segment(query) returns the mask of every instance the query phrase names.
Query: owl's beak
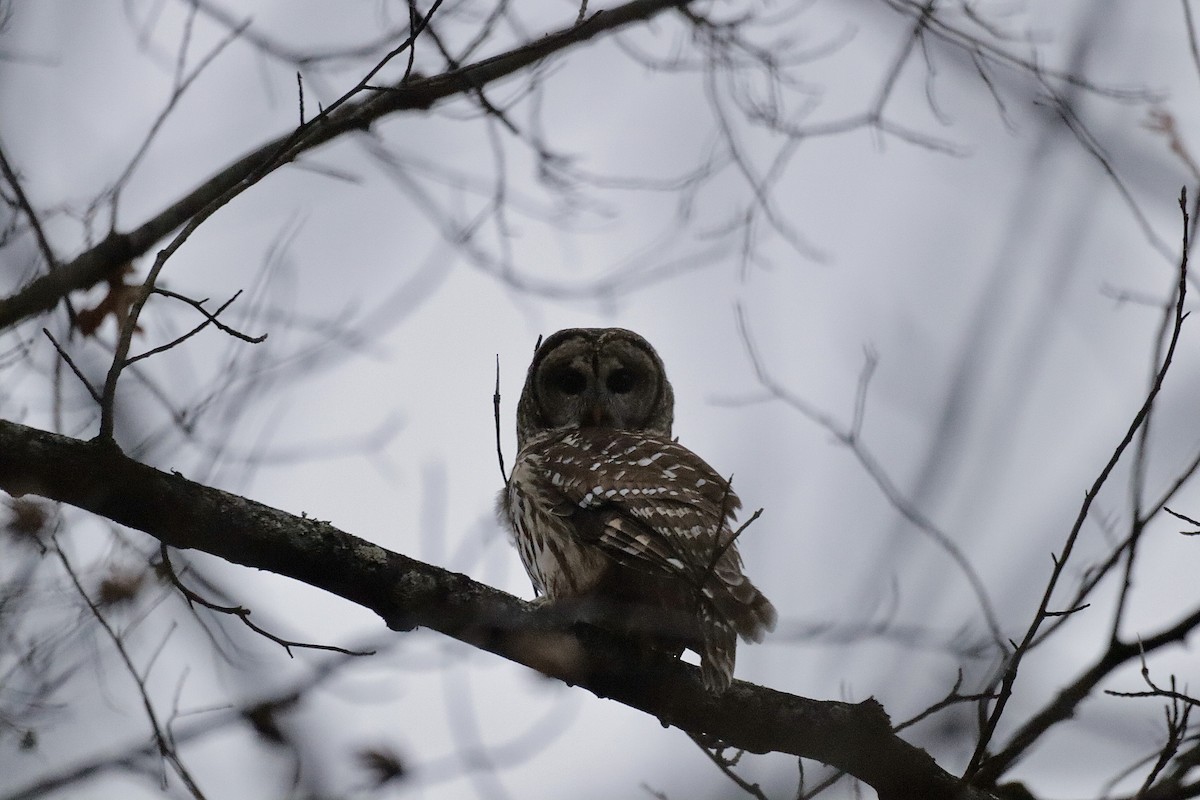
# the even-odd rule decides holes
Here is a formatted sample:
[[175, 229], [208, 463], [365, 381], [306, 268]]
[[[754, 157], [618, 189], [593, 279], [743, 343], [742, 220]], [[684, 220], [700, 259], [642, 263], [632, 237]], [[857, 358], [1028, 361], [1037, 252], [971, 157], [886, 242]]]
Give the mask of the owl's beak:
[[604, 410], [603, 405], [598, 402], [594, 402], [585, 411], [584, 418], [592, 427], [604, 427], [611, 426], [612, 421], [608, 414]]

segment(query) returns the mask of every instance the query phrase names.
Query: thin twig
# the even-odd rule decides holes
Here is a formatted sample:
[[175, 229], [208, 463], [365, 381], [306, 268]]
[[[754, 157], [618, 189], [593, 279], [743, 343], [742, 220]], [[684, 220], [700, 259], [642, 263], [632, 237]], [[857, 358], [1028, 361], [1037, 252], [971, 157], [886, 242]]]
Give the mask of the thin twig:
[[733, 508], [740, 507], [740, 502], [732, 492], [732, 474], [725, 482], [718, 516], [715, 522], [714, 545], [710, 560], [704, 572], [694, 582], [696, 592], [697, 605], [706, 604], [721, 616], [714, 599], [707, 597], [704, 590], [724, 554], [732, 547], [743, 532], [762, 515], [763, 509], [759, 508], [741, 525], [722, 542], [722, 534], [729, 532], [728, 520], [733, 510], [730, 506], [730, 497], [737, 501]]
[[[1200, 521], [1194, 519], [1190, 517], [1174, 511], [1169, 508], [1164, 507], [1164, 510], [1170, 515], [1187, 522], [1200, 528]], [[1180, 531], [1181, 534], [1189, 536], [1200, 535], [1200, 530], [1196, 530], [1192, 531]]]
[[[177, 733], [172, 734], [172, 742], [175, 747], [227, 731], [243, 724], [249, 718], [275, 714], [295, 706], [302, 697], [328, 680], [337, 676], [342, 668], [350, 662], [350, 658], [331, 657], [316, 665], [311, 672], [284, 688], [245, 705], [215, 709], [192, 720]], [[65, 788], [96, 779], [111, 771], [140, 769], [143, 762], [157, 752], [155, 744], [138, 742], [106, 750], [70, 766], [65, 766], [61, 772], [14, 788], [6, 785], [2, 800], [28, 800], [47, 797]]]
[[193, 5], [181, 46], [174, 83], [171, 94], [120, 174], [113, 182], [109, 192], [111, 200], [109, 214], [111, 227], [115, 229], [121, 194], [134, 173], [142, 163], [147, 153], [170, 116], [187, 91], [208, 66], [212, 64], [228, 45], [238, 38], [242, 30], [249, 24], [248, 19], [240, 28], [232, 30], [203, 57], [188, 75], [183, 75], [184, 60], [191, 29], [191, 23], [195, 15], [195, 9]]
[[78, 367], [73, 360], [49, 331], [48, 329], [42, 328], [43, 332], [51, 342], [63, 360], [70, 368], [84, 386], [95, 401], [99, 404], [101, 403], [101, 396], [98, 391], [94, 388]]
[[1106, 689], [1105, 694], [1120, 697], [1164, 697], [1191, 706], [1200, 706], [1200, 700], [1189, 695], [1176, 691], [1176, 683], [1174, 674], [1170, 676], [1172, 689], [1165, 689], [1157, 685], [1150, 676], [1150, 672], [1146, 657], [1146, 651], [1143, 643], [1139, 641], [1140, 674], [1144, 682], [1150, 687], [1150, 691], [1134, 692], [1124, 692]]
[[689, 737], [722, 772], [742, 790], [758, 800], [769, 800], [759, 785], [749, 782], [737, 775], [733, 768], [736, 764], [737, 759], [727, 759], [720, 755], [712, 748], [703, 742], [701, 738], [693, 733], [688, 733]]
[[[1190, 713], [1197, 701], [1179, 694], [1173, 690], [1162, 694], [1172, 700], [1164, 709], [1167, 732], [1167, 740], [1159, 751], [1154, 764], [1144, 780], [1139, 790], [1133, 797], [1140, 800], [1146, 796], [1160, 774], [1175, 756], [1187, 735]], [[1147, 669], [1143, 668], [1143, 673], [1149, 682]], [[1171, 676], [1172, 686], [1176, 684], [1173, 676]]]
[[39, 219], [21, 185], [18, 175], [8, 160], [2, 144], [0, 144], [0, 171], [13, 190], [18, 205], [27, 218], [49, 271], [55, 269], [59, 262], [48, 241]]
[[296, 76], [298, 91], [299, 119], [300, 126], [304, 126], [306, 122], [305, 115], [305, 109], [304, 90], [302, 73], [297, 69]]
[[1191, 9], [1189, 0], [1181, 0], [1186, 28], [1188, 33], [1189, 48], [1196, 71], [1197, 75], [1200, 76], [1200, 47], [1198, 47], [1196, 27]]
[[281, 646], [290, 657], [294, 657], [291, 648], [309, 649], [330, 651], [352, 656], [374, 655], [374, 651], [354, 651], [331, 645], [323, 645], [286, 640], [265, 630], [250, 620], [251, 610], [241, 606], [223, 606], [212, 602], [193, 591], [183, 584], [170, 561], [167, 544], [160, 544], [160, 553], [165, 574], [173, 585], [182, 593], [189, 604], [197, 604], [216, 612], [234, 616], [241, 620], [248, 628]]
[[[726, 529], [728, 519], [731, 513], [729, 502], [731, 496], [737, 499], [732, 490], [732, 481], [734, 476], [732, 474], [724, 482], [721, 501], [718, 508], [718, 514], [714, 523], [713, 538], [713, 550], [709, 564], [697, 583], [697, 590], [701, 591], [704, 585], [712, 574], [719, 560], [729, 545], [722, 546], [721, 535]], [[740, 499], [736, 505], [740, 508]]]
[[[1134, 567], [1137, 562], [1138, 546], [1151, 516], [1144, 513], [1146, 475], [1151, 432], [1154, 418], [1151, 407], [1138, 434], [1130, 472], [1130, 530], [1125, 542], [1120, 588], [1110, 627], [1110, 642], [1120, 641], [1120, 632], [1132, 589]], [[1159, 330], [1155, 337], [1155, 349], [1152, 364], [1160, 363], [1163, 355], [1162, 349], [1172, 325], [1172, 304], [1169, 299], [1163, 306]], [[1151, 388], [1156, 377], [1155, 373], [1151, 371], [1150, 380]]]
[[268, 337], [267, 333], [257, 336], [250, 336], [220, 322], [217, 317], [223, 310], [231, 305], [241, 294], [243, 290], [239, 290], [215, 312], [210, 313], [203, 306], [204, 300], [198, 301], [176, 292], [159, 287], [154, 287], [153, 293], [182, 301], [193, 307], [207, 318], [207, 322], [212, 324], [225, 333], [248, 343], [257, 344], [265, 341]]
[[866, 403], [869, 385], [878, 363], [878, 354], [873, 348], [869, 347], [864, 349], [865, 356], [856, 391], [853, 416], [850, 428], [851, 435], [856, 439], [861, 436], [865, 418]]
[[499, 355], [496, 354], [496, 371], [495, 386], [493, 398], [495, 430], [496, 447], [499, 465], [506, 489], [509, 485], [509, 476], [505, 464], [501, 441], [501, 419], [500, 368]]
[[151, 725], [153, 736], [160, 754], [170, 764], [193, 797], [199, 800], [204, 800], [205, 796], [168, 739], [166, 733], [160, 724], [143, 677], [136, 667], [121, 637], [106, 619], [94, 601], [88, 595], [66, 555], [58, 543], [56, 538], [52, 538], [54, 545], [54, 551], [69, 578], [97, 621], [112, 641], [127, 671], [135, 682], [145, 711]]
[[893, 726], [893, 731], [897, 733], [916, 724], [942, 710], [957, 704], [968, 702], [977, 702], [983, 700], [994, 699], [997, 695], [988, 692], [966, 695], [958, 694], [964, 679], [963, 671], [959, 668], [955, 684], [945, 697], [914, 716], [903, 722]]
[[186, 302], [206, 316], [206, 320], [170, 342], [128, 358], [125, 362], [126, 366], [173, 348], [195, 335], [211, 324], [231, 336], [252, 344], [257, 344], [266, 340], [268, 334], [252, 337], [221, 323], [217, 317], [243, 293], [239, 291], [212, 313], [203, 308], [203, 301], [197, 301], [175, 292], [154, 286], [152, 293], [159, 294]]

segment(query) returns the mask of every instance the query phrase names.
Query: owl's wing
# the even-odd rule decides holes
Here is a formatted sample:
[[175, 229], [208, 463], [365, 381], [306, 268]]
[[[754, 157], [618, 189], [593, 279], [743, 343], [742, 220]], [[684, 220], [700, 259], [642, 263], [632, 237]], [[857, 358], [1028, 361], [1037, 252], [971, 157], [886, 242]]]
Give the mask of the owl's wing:
[[698, 583], [715, 570], [719, 578], [740, 578], [740, 560], [730, 544], [729, 522], [741, 503], [727, 481], [690, 450], [669, 439], [645, 433], [599, 429], [584, 429], [571, 432], [545, 448], [543, 465], [556, 492], [555, 513], [572, 518], [576, 532], [608, 553], [613, 559], [629, 567], [659, 574], [673, 574]]
[[674, 576], [696, 589], [705, 600], [699, 611], [712, 630], [705, 634], [705, 664], [716, 670], [724, 657], [729, 661], [721, 670], [727, 681], [732, 669], [732, 650], [723, 637], [736, 635], [759, 642], [765, 631], [775, 628], [776, 610], [743, 573], [729, 522], [741, 504], [727, 482], [690, 450], [668, 439], [645, 433], [584, 428], [568, 432], [554, 441], [539, 443], [538, 469], [543, 471], [539, 482], [552, 512], [570, 520], [569, 533], [599, 548], [616, 562], [632, 570], [662, 577]]

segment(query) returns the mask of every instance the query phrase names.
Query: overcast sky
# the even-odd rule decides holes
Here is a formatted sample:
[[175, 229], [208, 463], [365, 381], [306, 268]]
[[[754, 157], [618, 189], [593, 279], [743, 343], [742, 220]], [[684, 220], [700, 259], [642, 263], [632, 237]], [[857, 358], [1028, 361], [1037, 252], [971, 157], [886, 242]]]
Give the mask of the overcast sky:
[[[1008, 39], [996, 39], [953, 3], [939, 13], [999, 51], [1044, 66], [1044, 75], [976, 60], [930, 35], [904, 62], [877, 125], [815, 133], [871, 110], [911, 36], [913, 19], [883, 2], [816, 0], [799, 11], [773, 3], [748, 9], [769, 19], [746, 36], [789, 56], [779, 93], [758, 71], [655, 70], [634, 56], [698, 65], [706, 51], [677, 15], [569, 50], [537, 69], [488, 89], [489, 100], [555, 155], [568, 189], [539, 173], [535, 150], [462, 97], [343, 138], [271, 176], [213, 215], [166, 265], [165, 286], [217, 304], [244, 289], [230, 316], [270, 339], [256, 348], [210, 331], [145, 366], [152, 383], [177, 406], [193, 405], [239, 375], [185, 437], [141, 383], [126, 378], [117, 437], [138, 457], [531, 598], [529, 583], [491, 510], [499, 486], [490, 398], [500, 357], [504, 453], [514, 460], [513, 411], [536, 338], [566, 326], [625, 326], [657, 346], [677, 393], [676, 434], [735, 484], [748, 509], [766, 509], [740, 541], [747, 571], [781, 611], [780, 630], [763, 645], [740, 647], [737, 676], [811, 698], [880, 699], [898, 722], [948, 693], [960, 667], [974, 689], [996, 662], [962, 652], [990, 641], [988, 613], [1004, 638], [1022, 635], [1083, 495], [1123, 434], [1146, 393], [1162, 311], [1175, 280], [1181, 230], [1177, 196], [1197, 180], [1153, 120], [1169, 114], [1184, 149], [1199, 148], [1198, 75], [1180, 3], [1103, 0], [970, 5]], [[391, 746], [413, 770], [397, 796], [555, 798], [734, 796], [737, 792], [683, 734], [642, 715], [429, 633], [390, 634], [373, 615], [303, 585], [196, 556], [197, 565], [256, 616], [292, 638], [382, 649], [341, 670], [285, 719], [303, 752], [303, 786], [341, 796], [366, 784], [351, 755], [361, 746]], [[174, 0], [91, 3], [17, 3], [0, 39], [0, 138], [61, 256], [71, 257], [109, 230], [111, 205], [88, 205], [122, 174], [171, 96], [183, 31], [191, 29], [185, 73], [230, 35], [227, 26]], [[228, 12], [250, 26], [216, 55], [174, 107], [119, 197], [115, 227], [130, 230], [236, 157], [297, 124], [297, 65], [256, 45], [250, 33], [295, 52], [323, 52], [396, 35], [382, 49], [303, 68], [306, 114], [335, 99], [405, 34], [402, 3], [260, 2]], [[233, 666], [213, 655], [206, 635], [172, 597], [128, 615], [143, 664], [170, 633], [150, 680], [165, 709], [178, 697], [180, 725], [291, 684], [330, 659], [238, 636]], [[0, 794], [65, 766], [146, 738], [146, 721], [109, 647], [99, 638], [82, 650], [106, 666], [76, 673], [30, 754], [0, 739]], [[1099, 698], [1012, 774], [1049, 796], [1092, 796], [1118, 769], [1160, 745], [1159, 703]], [[1124, 635], [1156, 630], [1196, 602], [1197, 546], [1165, 519], [1149, 530]], [[239, 725], [184, 750], [210, 797], [271, 796], [296, 767]], [[1197, 340], [1188, 328], [1155, 425], [1146, 494], [1156, 497], [1196, 450]], [[1015, 726], [1105, 644], [1113, 585], [1028, 666], [1009, 716]], [[1128, 472], [1120, 470], [1085, 529], [1071, 586], [1130, 520]], [[963, 707], [909, 732], [953, 772], [970, 757], [972, 713]], [[524, 3], [471, 61], [572, 22], [576, 7]], [[139, 533], [114, 546], [104, 525], [76, 523], [69, 544], [82, 562], [129, 559], [155, 550]], [[48, 381], [30, 376], [0, 395], [4, 417], [51, 428]], [[932, 533], [901, 512], [837, 432], [849, 429], [865, 363], [877, 361], [865, 398], [861, 452]], [[196, 323], [159, 298], [147, 308], [136, 352]], [[794, 793], [795, 761], [778, 755], [743, 762], [773, 798]], [[70, 790], [70, 797], [159, 796], [153, 780], [101, 779]], [[437, 30], [457, 49], [477, 31], [484, 3], [454, 6]], [[88, 372], [101, 376], [115, 335], [110, 321], [95, 340], [74, 340], [71, 351]], [[70, 384], [63, 432], [86, 438], [97, 431], [85, 394]], [[45, 377], [55, 356], [39, 329], [66, 325], [61, 313], [4, 335], [35, 340], [34, 361]], [[793, 139], [746, 122], [747, 99], [814, 134]], [[0, 264], [0, 289], [7, 295], [36, 269], [32, 245]], [[768, 376], [797, 403], [772, 399], [756, 375], [743, 330]], [[1161, 659], [1161, 676], [1198, 677], [1180, 649]], [[414, 66], [426, 75], [446, 69], [435, 48], [422, 44]], [[987, 594], [987, 610], [941, 536], [975, 569]], [[678, 182], [707, 161], [713, 173], [682, 200]], [[50, 625], [77, 613], [66, 591], [43, 615]], [[746, 176], [770, 176], [770, 204], [757, 201]], [[1200, 513], [1200, 493], [1186, 492], [1172, 507]], [[1104, 688], [1138, 689], [1136, 666]], [[104, 295], [99, 288], [75, 301], [84, 309]], [[1087, 77], [1088, 87], [1061, 80], [1060, 71]], [[503, 214], [493, 211], [503, 170]]]

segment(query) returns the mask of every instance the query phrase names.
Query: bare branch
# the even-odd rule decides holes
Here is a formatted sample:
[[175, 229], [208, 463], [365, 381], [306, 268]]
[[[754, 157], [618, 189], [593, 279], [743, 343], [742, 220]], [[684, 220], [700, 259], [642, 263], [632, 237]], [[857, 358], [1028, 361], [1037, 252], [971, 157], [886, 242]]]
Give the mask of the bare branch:
[[235, 563], [275, 572], [326, 590], [375, 611], [395, 630], [424, 626], [653, 715], [664, 724], [713, 737], [750, 752], [784, 751], [829, 763], [874, 787], [882, 800], [984, 800], [992, 795], [968, 787], [936, 765], [928, 754], [896, 737], [882, 708], [872, 699], [857, 704], [810, 700], [737, 681], [719, 698], [704, 691], [697, 669], [660, 652], [632, 658], [629, 644], [603, 631], [562, 619], [553, 608], [536, 607], [465, 577], [389, 551], [315, 520], [299, 517], [137, 463], [103, 440], [84, 442], [0, 420], [0, 488], [14, 495], [36, 494], [83, 508], [148, 533], [173, 547], [200, 549]]
[[[1029, 649], [1042, 625], [1048, 618], [1047, 612], [1052, 596], [1096, 497], [1149, 414], [1170, 368], [1186, 314], [1184, 310], [1188, 277], [1188, 214], [1185, 187], [1181, 192], [1179, 204], [1183, 219], [1183, 244], [1179, 267], [1174, 322], [1170, 341], [1152, 387], [1125, 434], [1086, 494], [1081, 508], [1060, 552], [1054, 559], [1054, 565], [1037, 611], [1026, 632], [1005, 667], [1001, 682], [1000, 695], [986, 720], [969, 767], [965, 774], [968, 779], [990, 786], [1038, 738], [1025, 735], [1033, 730], [1027, 725], [1001, 753], [988, 757], [987, 750], [997, 725], [1012, 694], [1021, 661]], [[1067, 697], [1062, 707], [1072, 709], [1082, 696], [1068, 696], [1065, 689], [1055, 704]], [[1071, 689], [1076, 693], [1086, 685], [1077, 682]], [[1110, 645], [1110, 653], [1116, 649]]]
[[933, 704], [915, 716], [895, 726], [894, 730], [898, 732], [914, 725], [923, 720], [944, 709], [961, 703], [976, 702], [995, 698], [995, 694], [986, 692], [964, 695], [959, 692], [962, 686], [964, 676], [960, 668], [954, 685], [944, 698]]
[[126, 359], [125, 367], [156, 354], [170, 350], [198, 333], [211, 324], [231, 336], [252, 344], [258, 344], [266, 340], [268, 334], [252, 337], [223, 324], [216, 318], [240, 296], [240, 290], [236, 293], [213, 313], [209, 313], [203, 306], [204, 301], [197, 301], [175, 292], [154, 286], [152, 293], [177, 299], [190, 305], [206, 317], [205, 321], [170, 342]]
[[[297, 132], [290, 132], [264, 144], [224, 168], [158, 214], [128, 233], [111, 232], [107, 238], [51, 273], [33, 281], [0, 302], [0, 331], [29, 316], [49, 309], [70, 292], [92, 286], [107, 277], [118, 266], [143, 255], [170, 232], [193, 220], [212, 204], [219, 205], [238, 193], [237, 188], [245, 181], [255, 181], [268, 171], [348, 132], [366, 130], [376, 121], [397, 112], [427, 109], [437, 101], [487, 85], [575, 45], [627, 25], [648, 19], [667, 9], [686, 4], [687, 0], [634, 0], [592, 16], [582, 25], [572, 24], [506, 52], [442, 74], [375, 91], [366, 99], [351, 103], [348, 98], [362, 90], [378, 70], [371, 70], [362, 82]], [[398, 46], [386, 59], [400, 52]]]
[[744, 792], [757, 800], [768, 800], [767, 796], [759, 785], [748, 782], [736, 773], [734, 769], [743, 752], [739, 751], [732, 759], [724, 756], [725, 746], [714, 746], [701, 737], [694, 734], [688, 733], [689, 737], [719, 769], [724, 774], [737, 786]]
[[[1007, 650], [1004, 637], [985, 587], [976, 569], [954, 541], [905, 497], [859, 436], [858, 429], [841, 424], [831, 415], [816, 408], [790, 391], [772, 377], [761, 360], [750, 333], [743, 308], [739, 305], [737, 309], [737, 320], [741, 337], [747, 350], [758, 381], [773, 397], [782, 401], [825, 429], [852, 452], [867, 473], [897, 511], [919, 530], [927, 535], [951, 558], [967, 580], [981, 609], [993, 641], [1002, 652]], [[860, 409], [873, 367], [873, 354], [868, 350], [866, 365], [861, 376], [855, 402], [854, 420], [860, 423], [864, 412]]]

